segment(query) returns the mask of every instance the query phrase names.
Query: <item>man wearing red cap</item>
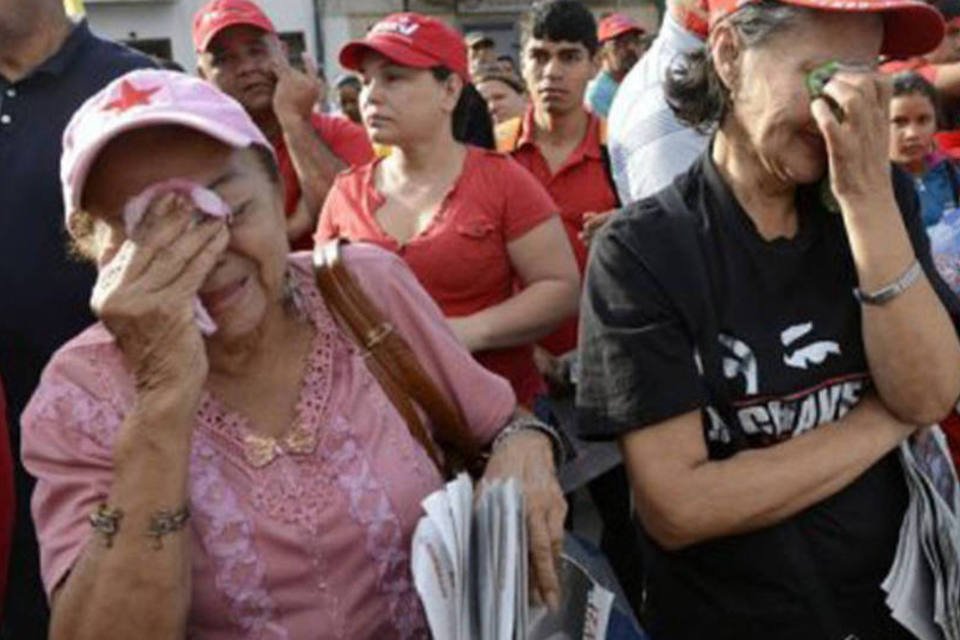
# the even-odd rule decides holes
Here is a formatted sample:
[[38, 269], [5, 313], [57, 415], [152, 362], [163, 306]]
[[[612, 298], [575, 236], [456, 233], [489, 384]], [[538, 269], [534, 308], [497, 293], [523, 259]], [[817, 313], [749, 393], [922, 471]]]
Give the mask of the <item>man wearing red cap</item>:
[[598, 38], [601, 45], [601, 71], [587, 87], [586, 102], [594, 113], [602, 117], [607, 117], [615, 95], [620, 84], [634, 65], [639, 61], [644, 49], [642, 39], [646, 30], [631, 18], [621, 13], [614, 13], [605, 17], [600, 21], [598, 29]]
[[311, 68], [310, 60], [305, 56], [308, 73], [302, 73], [289, 64], [273, 23], [256, 4], [248, 0], [211, 0], [194, 15], [193, 40], [199, 59], [199, 74], [241, 103], [274, 146], [284, 182], [288, 237], [294, 250], [312, 248], [311, 232], [315, 227], [318, 214], [337, 173], [346, 167], [361, 165], [373, 159], [372, 147], [362, 127], [344, 118], [317, 113], [314, 109], [321, 92], [321, 86]]

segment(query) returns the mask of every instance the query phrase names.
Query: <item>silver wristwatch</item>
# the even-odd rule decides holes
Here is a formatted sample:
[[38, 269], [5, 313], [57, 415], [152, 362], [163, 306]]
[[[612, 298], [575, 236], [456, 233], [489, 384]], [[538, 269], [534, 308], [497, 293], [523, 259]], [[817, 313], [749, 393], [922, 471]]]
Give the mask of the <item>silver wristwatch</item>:
[[853, 292], [855, 298], [862, 304], [872, 305], [876, 306], [883, 305], [888, 303], [900, 295], [917, 281], [923, 272], [922, 267], [918, 260], [914, 260], [912, 264], [893, 282], [876, 291], [868, 293], [856, 287]]

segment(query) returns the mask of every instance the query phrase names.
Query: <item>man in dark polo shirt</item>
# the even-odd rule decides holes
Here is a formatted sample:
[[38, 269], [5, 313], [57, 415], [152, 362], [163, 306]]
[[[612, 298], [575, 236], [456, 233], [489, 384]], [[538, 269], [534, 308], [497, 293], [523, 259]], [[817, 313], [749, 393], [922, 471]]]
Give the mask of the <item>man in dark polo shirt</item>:
[[117, 76], [134, 68], [152, 66], [149, 59], [128, 49], [93, 36], [84, 21], [74, 25], [65, 14], [61, 0], [0, 0], [0, 217], [0, 371], [8, 396], [7, 416], [16, 457], [17, 511], [8, 593], [0, 638], [29, 640], [45, 638], [48, 613], [38, 574], [38, 555], [28, 503], [33, 484], [19, 463], [19, 416], [38, 381], [43, 366], [59, 346], [92, 322], [88, 302], [94, 270], [67, 256], [59, 176], [62, 132], [69, 118], [84, 100]]

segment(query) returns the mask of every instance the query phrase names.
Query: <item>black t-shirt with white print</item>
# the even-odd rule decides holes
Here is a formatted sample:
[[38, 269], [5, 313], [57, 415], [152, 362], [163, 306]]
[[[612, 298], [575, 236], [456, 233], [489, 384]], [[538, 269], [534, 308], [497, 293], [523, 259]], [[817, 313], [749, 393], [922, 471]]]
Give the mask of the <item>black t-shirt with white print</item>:
[[[814, 186], [798, 190], [799, 231], [792, 239], [763, 240], [719, 174], [707, 153], [671, 187], [682, 201], [681, 211], [667, 210], [662, 199], [648, 198], [620, 212], [594, 242], [581, 313], [580, 376], [577, 399], [579, 428], [584, 437], [604, 440], [701, 408], [705, 436], [712, 459], [733, 455], [738, 448], [769, 446], [841, 418], [859, 402], [871, 385], [861, 332], [861, 312], [852, 292], [858, 281], [841, 215], [826, 211]], [[809, 580], [801, 579], [785, 548], [784, 525], [712, 541], [670, 553], [647, 540], [649, 596], [653, 630], [659, 640], [734, 638], [813, 639], [823, 636], [807, 605]], [[898, 460], [891, 453], [840, 493], [794, 517], [789, 525], [808, 543], [801, 557], [812, 564], [829, 591], [845, 630], [864, 640], [906, 637], [889, 619], [880, 586], [892, 563], [907, 496]], [[902, 174], [894, 173], [895, 193], [917, 254], [927, 274], [956, 321], [958, 303], [933, 270], [912, 187]], [[691, 318], [708, 305], [716, 333], [714, 366], [706, 367]], [[698, 241], [690, 244], [667, 242], [664, 235], [695, 227]], [[702, 279], [685, 272], [695, 261], [704, 266]], [[679, 227], [674, 216], [693, 218]], [[688, 246], [700, 255], [683, 255]], [[764, 477], [751, 480], [762, 487]]]

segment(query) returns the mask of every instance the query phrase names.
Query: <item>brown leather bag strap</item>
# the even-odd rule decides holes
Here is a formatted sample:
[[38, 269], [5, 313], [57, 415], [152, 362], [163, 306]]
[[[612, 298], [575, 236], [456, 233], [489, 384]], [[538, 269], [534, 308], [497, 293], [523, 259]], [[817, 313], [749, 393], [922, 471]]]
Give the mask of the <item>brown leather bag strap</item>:
[[407, 424], [412, 436], [421, 444], [443, 474], [447, 475], [449, 464], [443, 465], [440, 451], [414, 407], [414, 403], [420, 407], [433, 424], [437, 439], [448, 447], [447, 463], [453, 458], [462, 458], [468, 465], [479, 459], [480, 455], [458, 409], [441, 391], [423, 368], [411, 348], [386, 320], [343, 263], [340, 248], [343, 240], [334, 240], [314, 251], [314, 265], [318, 286], [328, 305], [348, 329], [357, 343], [363, 348], [368, 365]]

